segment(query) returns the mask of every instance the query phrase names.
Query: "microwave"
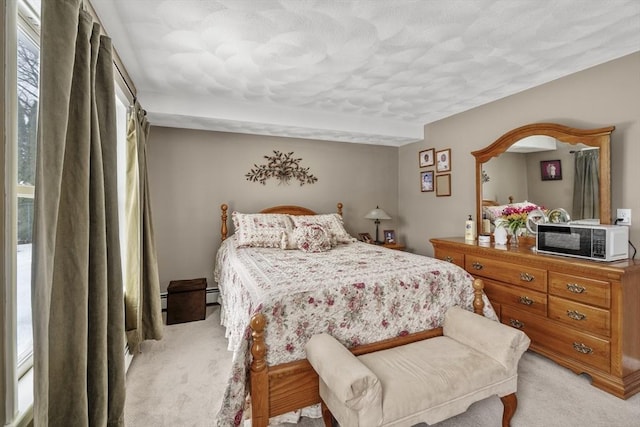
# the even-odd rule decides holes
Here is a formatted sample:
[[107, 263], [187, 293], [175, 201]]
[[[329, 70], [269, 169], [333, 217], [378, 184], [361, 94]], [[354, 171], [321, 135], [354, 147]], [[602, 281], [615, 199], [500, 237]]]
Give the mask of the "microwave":
[[565, 223], [547, 223], [537, 225], [536, 245], [538, 253], [542, 253], [575, 257], [598, 261], [613, 261], [629, 258], [629, 230], [627, 226], [609, 225], [596, 225]]

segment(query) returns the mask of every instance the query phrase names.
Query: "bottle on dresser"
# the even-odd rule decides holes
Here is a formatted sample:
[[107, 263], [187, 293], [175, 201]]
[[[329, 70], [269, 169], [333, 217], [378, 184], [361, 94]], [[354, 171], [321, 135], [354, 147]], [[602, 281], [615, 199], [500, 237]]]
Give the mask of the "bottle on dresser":
[[467, 220], [465, 223], [465, 240], [471, 241], [475, 240], [476, 236], [476, 225], [472, 218], [472, 215], [469, 215]]
[[482, 226], [482, 234], [489, 235], [491, 234], [491, 225], [490, 221], [487, 217], [487, 213], [483, 213]]

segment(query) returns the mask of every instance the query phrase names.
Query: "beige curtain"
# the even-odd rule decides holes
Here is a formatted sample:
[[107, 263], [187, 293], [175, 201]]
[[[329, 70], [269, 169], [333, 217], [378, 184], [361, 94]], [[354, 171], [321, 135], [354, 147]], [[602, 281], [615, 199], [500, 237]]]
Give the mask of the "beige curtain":
[[599, 193], [599, 188], [600, 184], [599, 177], [599, 150], [595, 149], [576, 151], [574, 163], [575, 167], [573, 200], [572, 219], [586, 219], [599, 218], [599, 206], [600, 202]]
[[110, 39], [100, 35], [100, 28], [81, 8], [81, 0], [42, 1], [40, 107], [36, 180], [32, 285], [32, 302], [34, 329], [34, 426], [124, 426], [123, 413], [125, 395], [123, 290], [118, 233], [116, 171], [116, 131], [115, 98]]
[[150, 126], [145, 116], [145, 112], [136, 101], [129, 113], [127, 135], [127, 186], [125, 219], [128, 239], [127, 248], [125, 306], [126, 329], [129, 348], [132, 352], [137, 352], [140, 342], [149, 339], [162, 339], [163, 323], [160, 300], [160, 287], [150, 205], [150, 199], [146, 159], [146, 143]]

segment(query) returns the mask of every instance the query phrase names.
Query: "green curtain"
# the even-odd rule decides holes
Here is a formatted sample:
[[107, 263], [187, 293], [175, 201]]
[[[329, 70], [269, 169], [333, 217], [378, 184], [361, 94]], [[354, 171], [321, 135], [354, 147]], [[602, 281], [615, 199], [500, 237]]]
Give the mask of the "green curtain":
[[34, 329], [34, 426], [122, 426], [125, 394], [123, 289], [118, 232], [116, 174], [116, 118], [111, 39], [100, 35], [100, 28], [82, 8], [81, 0], [42, 1], [41, 28], [41, 77], [32, 274], [32, 302]]
[[127, 339], [130, 351], [137, 352], [142, 341], [150, 339], [162, 339], [163, 323], [160, 300], [160, 286], [152, 222], [149, 186], [147, 173], [146, 146], [150, 126], [145, 117], [146, 113], [136, 101], [129, 111], [127, 135], [127, 186], [125, 221], [128, 235], [126, 270], [125, 312]]
[[599, 218], [599, 207], [600, 203], [599, 192], [599, 186], [600, 182], [599, 175], [599, 149], [590, 149], [576, 152], [574, 161], [575, 169], [574, 181], [573, 202], [572, 219], [586, 219]]

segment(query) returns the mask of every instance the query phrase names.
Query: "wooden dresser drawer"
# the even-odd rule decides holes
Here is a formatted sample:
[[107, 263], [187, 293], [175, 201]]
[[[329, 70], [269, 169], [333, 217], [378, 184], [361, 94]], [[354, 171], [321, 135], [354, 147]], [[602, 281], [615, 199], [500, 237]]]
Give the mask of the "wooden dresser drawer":
[[452, 251], [444, 249], [437, 249], [435, 252], [435, 258], [439, 259], [444, 261], [453, 263], [463, 268], [465, 267], [465, 260], [464, 262], [465, 257], [463, 253], [455, 251]]
[[551, 271], [549, 274], [549, 293], [555, 295], [588, 304], [595, 305], [605, 308], [610, 308], [611, 296], [610, 283], [605, 281], [601, 281], [578, 276], [569, 275]]
[[506, 304], [518, 307], [525, 311], [543, 316], [547, 316], [547, 295], [530, 289], [517, 286], [511, 286], [497, 283], [489, 279], [484, 279], [484, 290], [490, 300], [495, 301], [502, 305]]
[[610, 335], [610, 312], [607, 310], [583, 304], [555, 296], [549, 295], [549, 301], [548, 314], [549, 318], [557, 320], [580, 329], [609, 337]]
[[522, 330], [529, 336], [532, 342], [551, 351], [592, 366], [606, 372], [610, 372], [610, 341], [584, 333], [568, 327], [562, 327], [556, 322], [547, 321], [525, 311], [509, 306], [502, 306], [501, 322]]
[[532, 289], [541, 292], [547, 292], [547, 271], [542, 269], [525, 266], [471, 255], [465, 255], [465, 269], [475, 276], [480, 276]]
[[521, 330], [527, 334], [533, 343], [539, 344], [544, 341], [550, 322], [546, 318], [528, 313], [515, 307], [505, 305], [501, 307], [501, 322], [505, 324]]

